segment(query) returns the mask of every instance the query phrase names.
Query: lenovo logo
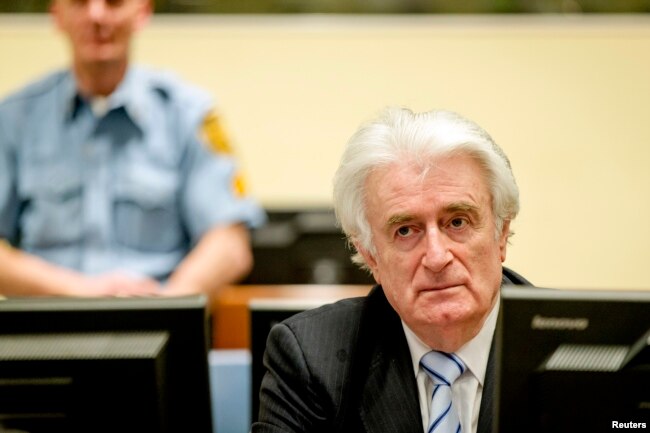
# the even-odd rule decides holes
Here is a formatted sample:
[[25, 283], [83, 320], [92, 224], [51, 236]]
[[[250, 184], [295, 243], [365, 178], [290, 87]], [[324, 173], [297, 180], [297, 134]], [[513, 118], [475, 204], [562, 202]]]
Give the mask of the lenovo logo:
[[583, 331], [589, 327], [589, 319], [585, 318], [557, 317], [546, 317], [539, 315], [535, 315], [531, 322], [531, 328], [535, 330], [560, 330]]

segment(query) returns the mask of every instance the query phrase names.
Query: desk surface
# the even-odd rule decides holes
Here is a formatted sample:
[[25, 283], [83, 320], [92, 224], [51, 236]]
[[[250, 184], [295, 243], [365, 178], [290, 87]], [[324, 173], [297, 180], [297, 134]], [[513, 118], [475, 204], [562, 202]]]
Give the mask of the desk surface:
[[345, 298], [360, 296], [365, 296], [371, 289], [371, 285], [240, 285], [226, 287], [215, 299], [212, 304], [213, 324], [213, 347], [220, 349], [250, 349], [250, 316], [248, 304], [251, 300], [262, 299], [319, 300], [326, 302], [332, 302]]

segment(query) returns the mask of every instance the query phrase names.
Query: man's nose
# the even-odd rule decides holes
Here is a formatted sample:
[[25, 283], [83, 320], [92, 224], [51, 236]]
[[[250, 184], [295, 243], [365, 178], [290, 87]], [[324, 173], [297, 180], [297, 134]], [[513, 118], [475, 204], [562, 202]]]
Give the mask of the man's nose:
[[434, 228], [428, 228], [426, 236], [426, 250], [422, 260], [422, 264], [433, 272], [441, 272], [453, 259], [453, 255], [449, 247], [449, 239], [436, 227]]
[[97, 20], [102, 18], [107, 12], [108, 7], [105, 0], [90, 0], [87, 5], [88, 10], [88, 14], [92, 19]]

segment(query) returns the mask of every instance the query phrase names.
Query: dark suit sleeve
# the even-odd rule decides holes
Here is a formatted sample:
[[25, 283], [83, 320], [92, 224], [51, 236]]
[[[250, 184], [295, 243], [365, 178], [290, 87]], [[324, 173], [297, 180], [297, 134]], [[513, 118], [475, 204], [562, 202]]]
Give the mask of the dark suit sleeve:
[[264, 361], [267, 371], [263, 379], [260, 390], [260, 402], [259, 421], [253, 424], [251, 433], [308, 432], [325, 431], [323, 424], [326, 418], [323, 407], [315, 390], [311, 372], [300, 344], [292, 330], [286, 324], [280, 324], [273, 327], [268, 337]]

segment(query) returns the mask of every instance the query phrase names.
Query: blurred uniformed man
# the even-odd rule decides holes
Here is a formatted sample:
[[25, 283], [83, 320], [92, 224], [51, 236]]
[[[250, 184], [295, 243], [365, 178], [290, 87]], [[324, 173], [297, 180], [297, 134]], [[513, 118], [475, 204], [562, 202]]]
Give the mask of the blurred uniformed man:
[[129, 65], [129, 51], [133, 34], [144, 26], [153, 11], [150, 0], [52, 0], [51, 13], [59, 29], [68, 37], [72, 52], [71, 69], [55, 72], [0, 101], [0, 295], [124, 296], [213, 294], [222, 286], [244, 277], [252, 265], [248, 228], [264, 223], [264, 211], [245, 192], [225, 135], [209, 96], [199, 89], [183, 82], [172, 74]]

